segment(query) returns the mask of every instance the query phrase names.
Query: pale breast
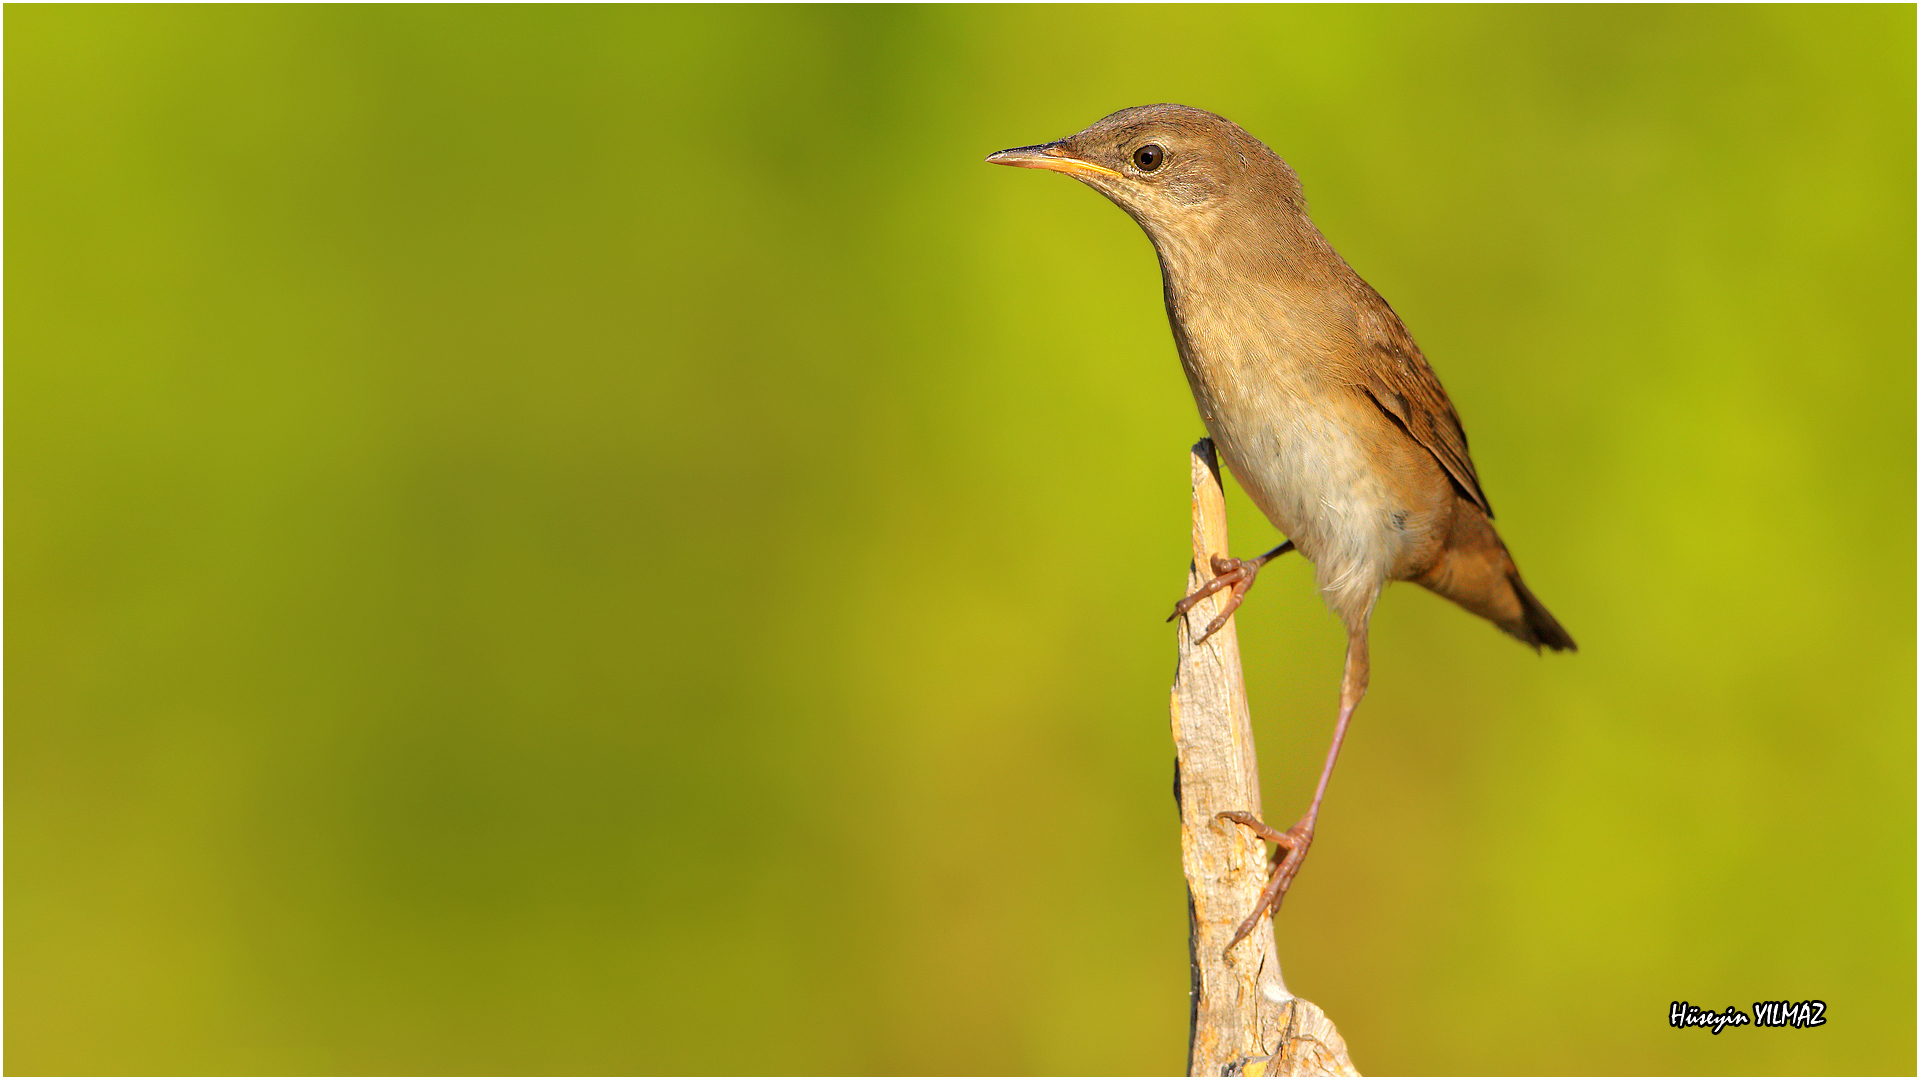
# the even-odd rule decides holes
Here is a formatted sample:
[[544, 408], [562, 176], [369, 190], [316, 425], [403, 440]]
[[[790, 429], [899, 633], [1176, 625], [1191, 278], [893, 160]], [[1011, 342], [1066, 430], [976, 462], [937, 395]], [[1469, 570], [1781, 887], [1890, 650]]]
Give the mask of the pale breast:
[[[1385, 580], [1400, 576], [1443, 536], [1442, 501], [1429, 496], [1435, 483], [1446, 486], [1429, 454], [1408, 455], [1399, 443], [1411, 441], [1353, 387], [1329, 377], [1324, 342], [1313, 337], [1278, 303], [1261, 304], [1256, 292], [1240, 310], [1187, 306], [1172, 319], [1184, 367], [1202, 417], [1228, 468], [1267, 517], [1315, 566], [1319, 586], [1330, 607], [1348, 619], [1364, 618]], [[1436, 476], [1407, 476], [1424, 468]]]

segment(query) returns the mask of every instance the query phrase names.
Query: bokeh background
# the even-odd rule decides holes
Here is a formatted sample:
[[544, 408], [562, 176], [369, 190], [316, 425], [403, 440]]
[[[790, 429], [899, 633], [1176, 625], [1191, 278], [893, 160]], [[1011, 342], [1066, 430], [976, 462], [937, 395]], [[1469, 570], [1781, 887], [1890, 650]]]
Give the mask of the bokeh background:
[[[982, 165], [991, 150], [1063, 136], [1122, 106], [1172, 99], [1234, 117], [1298, 168], [1322, 230], [1405, 317], [1459, 405], [1505, 536], [1582, 652], [1541, 658], [1412, 586], [1389, 590], [1375, 619], [1374, 680], [1279, 936], [1289, 984], [1332, 1014], [1367, 1072], [1911, 1073], [1915, 1067], [1915, 13], [1913, 8], [11, 8], [6, 25], [6, 1068], [13, 1073], [1171, 1073], [1185, 1065], [1187, 961], [1166, 707], [1187, 532], [1186, 448], [1201, 432], [1167, 332], [1150, 245], [1122, 213], [1069, 179]], [[1239, 621], [1272, 816], [1303, 809], [1335, 709], [1342, 637], [1296, 559], [1270, 570]], [[1821, 998], [1830, 1022], [1816, 1030], [1673, 1031], [1670, 1001], [1719, 1006]], [[1230, 489], [1238, 548], [1263, 551], [1276, 534]]]

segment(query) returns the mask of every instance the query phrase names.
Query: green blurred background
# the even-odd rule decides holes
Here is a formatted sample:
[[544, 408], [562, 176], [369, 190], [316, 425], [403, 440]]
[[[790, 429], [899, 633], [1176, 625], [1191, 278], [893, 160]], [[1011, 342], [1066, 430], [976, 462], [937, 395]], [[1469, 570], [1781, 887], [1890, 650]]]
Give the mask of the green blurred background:
[[[1913, 8], [203, 8], [7, 8], [7, 1062], [11, 1073], [1171, 1073], [1185, 1064], [1187, 961], [1166, 707], [1187, 535], [1186, 448], [1201, 431], [1171, 346], [1149, 243], [1119, 211], [1068, 179], [984, 166], [989, 151], [1063, 136], [1124, 105], [1180, 100], [1237, 119], [1298, 168], [1323, 231], [1405, 317], [1456, 399], [1510, 546], [1583, 651], [1541, 658], [1417, 588], [1391, 589], [1375, 617], [1374, 680], [1279, 936], [1289, 985], [1331, 1013], [1367, 1072], [1913, 1072], [1915, 1062], [1915, 13]], [[1239, 620], [1272, 817], [1303, 809], [1335, 710], [1342, 638], [1297, 559], [1274, 568]], [[1830, 1022], [1818, 1030], [1673, 1031], [1671, 1000], [1714, 1006], [1823, 998]], [[1276, 534], [1233, 490], [1237, 547], [1262, 551]]]

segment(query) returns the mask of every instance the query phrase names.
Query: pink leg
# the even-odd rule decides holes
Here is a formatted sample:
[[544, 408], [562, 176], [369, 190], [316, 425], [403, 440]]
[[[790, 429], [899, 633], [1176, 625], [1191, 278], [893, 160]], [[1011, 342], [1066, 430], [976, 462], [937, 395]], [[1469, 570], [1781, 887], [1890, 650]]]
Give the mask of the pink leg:
[[1220, 813], [1217, 817], [1251, 828], [1260, 839], [1277, 844], [1270, 877], [1252, 912], [1238, 928], [1225, 949], [1230, 949], [1251, 933], [1262, 916], [1278, 910], [1311, 845], [1320, 808], [1353, 713], [1366, 691], [1369, 675], [1367, 630], [1364, 621], [1356, 629], [1351, 626], [1336, 729], [1308, 813], [1283, 834], [1246, 813], [1234, 811]]

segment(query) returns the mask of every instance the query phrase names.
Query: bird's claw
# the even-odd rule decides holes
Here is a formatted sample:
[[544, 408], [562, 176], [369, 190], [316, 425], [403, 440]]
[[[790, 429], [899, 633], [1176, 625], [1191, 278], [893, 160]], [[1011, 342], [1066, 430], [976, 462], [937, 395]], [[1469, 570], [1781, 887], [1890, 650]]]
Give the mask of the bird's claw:
[[1216, 815], [1217, 819], [1232, 822], [1249, 828], [1259, 839], [1276, 845], [1268, 880], [1252, 911], [1239, 926], [1223, 951], [1223, 956], [1253, 931], [1261, 917], [1271, 912], [1277, 913], [1285, 895], [1303, 863], [1313, 838], [1313, 827], [1305, 818], [1284, 832], [1276, 830], [1253, 815], [1238, 811], [1226, 811]]
[[1242, 602], [1246, 593], [1251, 587], [1257, 573], [1257, 565], [1253, 561], [1224, 558], [1216, 555], [1211, 558], [1211, 567], [1215, 575], [1211, 580], [1178, 602], [1168, 621], [1184, 615], [1203, 599], [1224, 589], [1232, 589], [1220, 610], [1193, 641], [1193, 645], [1197, 646], [1223, 627]]
[[1176, 604], [1167, 622], [1188, 614], [1202, 599], [1224, 589], [1232, 590], [1219, 611], [1191, 644], [1198, 646], [1223, 627], [1238, 608], [1253, 584], [1260, 569], [1266, 562], [1294, 548], [1291, 540], [1258, 558], [1243, 560], [1217, 555], [1210, 556], [1209, 564], [1215, 576]]

